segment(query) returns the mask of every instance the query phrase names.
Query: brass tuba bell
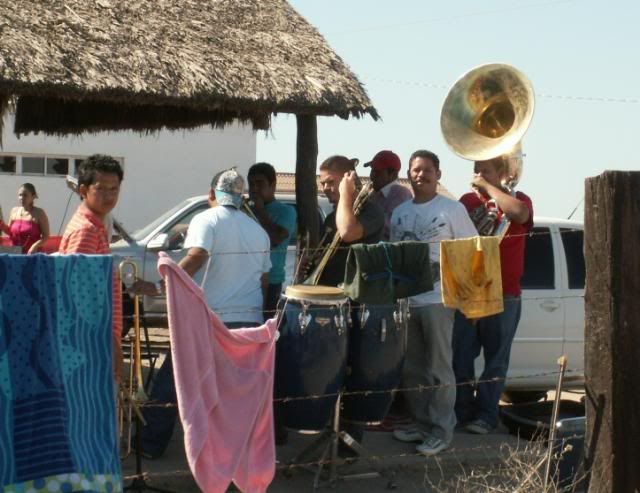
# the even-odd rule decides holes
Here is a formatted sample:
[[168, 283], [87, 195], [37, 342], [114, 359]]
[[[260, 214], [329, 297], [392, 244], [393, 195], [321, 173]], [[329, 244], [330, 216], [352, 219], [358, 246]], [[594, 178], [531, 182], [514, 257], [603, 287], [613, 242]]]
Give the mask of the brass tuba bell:
[[535, 103], [532, 85], [526, 76], [512, 66], [504, 64], [486, 64], [475, 68], [463, 75], [451, 88], [443, 104], [441, 115], [441, 128], [444, 139], [451, 150], [462, 158], [475, 161], [486, 161], [504, 155], [508, 160], [508, 177], [503, 185], [512, 190], [518, 182], [522, 173], [522, 162], [521, 141], [531, 122]]

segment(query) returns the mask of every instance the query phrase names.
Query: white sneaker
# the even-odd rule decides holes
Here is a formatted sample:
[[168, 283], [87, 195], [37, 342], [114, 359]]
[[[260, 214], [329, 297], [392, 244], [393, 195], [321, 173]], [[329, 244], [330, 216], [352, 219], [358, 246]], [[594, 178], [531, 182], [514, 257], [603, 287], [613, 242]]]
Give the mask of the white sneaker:
[[418, 443], [423, 441], [426, 436], [425, 432], [416, 427], [409, 427], [407, 428], [398, 428], [393, 431], [393, 437], [397, 440], [407, 443]]
[[430, 456], [435, 455], [449, 447], [449, 443], [448, 443], [441, 439], [431, 435], [427, 435], [421, 444], [416, 447], [416, 450], [420, 453], [426, 456]]

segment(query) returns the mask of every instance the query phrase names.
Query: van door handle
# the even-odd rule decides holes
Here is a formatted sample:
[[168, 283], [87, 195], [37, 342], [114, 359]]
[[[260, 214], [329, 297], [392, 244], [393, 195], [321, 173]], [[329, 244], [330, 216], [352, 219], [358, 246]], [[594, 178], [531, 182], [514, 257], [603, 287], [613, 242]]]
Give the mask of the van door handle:
[[544, 301], [540, 305], [545, 311], [552, 312], [560, 308], [560, 304], [554, 301], [548, 300]]

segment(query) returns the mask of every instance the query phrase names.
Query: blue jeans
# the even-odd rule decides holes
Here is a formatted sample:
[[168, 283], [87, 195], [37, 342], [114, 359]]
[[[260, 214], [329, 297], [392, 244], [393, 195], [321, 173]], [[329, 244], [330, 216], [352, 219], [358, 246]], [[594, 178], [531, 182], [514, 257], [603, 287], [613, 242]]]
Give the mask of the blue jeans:
[[[517, 297], [504, 297], [504, 309], [502, 313], [480, 319], [473, 324], [460, 312], [456, 311], [453, 334], [453, 367], [456, 378], [457, 390], [455, 408], [458, 423], [467, 423], [478, 418], [494, 428], [498, 423], [498, 406], [500, 397], [504, 387], [509, 363], [511, 347], [521, 315], [521, 299]], [[482, 349], [485, 362], [484, 370], [479, 380], [483, 383], [476, 383], [474, 365], [475, 360], [480, 354]], [[485, 382], [495, 377], [496, 381]]]
[[[152, 457], [159, 457], [164, 453], [170, 442], [174, 429], [178, 412], [171, 353], [169, 350], [162, 365], [154, 377], [151, 392], [149, 398], [149, 404], [172, 404], [172, 407], [142, 407], [142, 414], [146, 423], [142, 428], [141, 434], [142, 450]], [[228, 329], [247, 327], [253, 327], [259, 325], [254, 322], [225, 322]]]

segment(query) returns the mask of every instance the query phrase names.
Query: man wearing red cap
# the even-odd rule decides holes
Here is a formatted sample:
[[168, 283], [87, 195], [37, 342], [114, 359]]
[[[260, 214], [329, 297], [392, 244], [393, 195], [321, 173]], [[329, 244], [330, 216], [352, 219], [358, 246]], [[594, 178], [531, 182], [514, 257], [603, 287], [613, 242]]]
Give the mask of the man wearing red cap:
[[364, 165], [366, 167], [371, 167], [370, 178], [375, 192], [372, 197], [384, 212], [385, 223], [382, 240], [388, 241], [390, 237], [390, 220], [393, 210], [402, 203], [413, 198], [410, 189], [397, 182], [399, 172], [401, 165], [400, 158], [394, 153], [388, 150], [384, 150], [377, 153], [372, 160]]

